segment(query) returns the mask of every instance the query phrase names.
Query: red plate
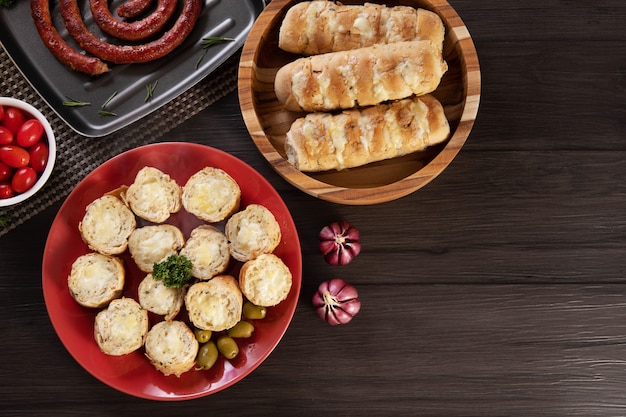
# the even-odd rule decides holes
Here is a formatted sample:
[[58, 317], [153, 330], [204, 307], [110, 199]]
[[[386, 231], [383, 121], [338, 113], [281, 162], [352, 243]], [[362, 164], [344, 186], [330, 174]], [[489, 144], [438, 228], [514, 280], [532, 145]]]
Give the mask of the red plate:
[[[112, 158], [86, 176], [70, 194], [60, 209], [51, 227], [44, 251], [42, 270], [42, 286], [47, 310], [54, 328], [65, 347], [80, 365], [98, 379], [119, 391], [142, 398], [158, 400], [183, 400], [196, 398], [217, 392], [230, 386], [242, 379], [260, 365], [276, 346], [284, 334], [294, 314], [301, 285], [302, 263], [300, 245], [296, 229], [288, 209], [275, 189], [254, 169], [242, 161], [222, 151], [202, 145], [185, 143], [160, 143], [134, 149]], [[240, 355], [230, 362], [221, 357], [211, 370], [205, 371], [192, 370], [180, 376], [164, 376], [147, 361], [143, 349], [121, 357], [107, 356], [100, 351], [93, 337], [93, 321], [99, 309], [88, 309], [77, 304], [69, 294], [67, 280], [72, 264], [77, 257], [90, 251], [80, 237], [78, 226], [88, 204], [106, 192], [132, 183], [137, 172], [144, 166], [153, 166], [168, 174], [182, 186], [193, 173], [207, 166], [218, 167], [229, 173], [238, 183], [242, 191], [241, 208], [253, 203], [262, 204], [272, 212], [281, 226], [282, 240], [274, 253], [286, 263], [293, 275], [293, 284], [287, 299], [277, 306], [269, 308], [265, 319], [254, 321], [255, 331], [251, 339], [239, 339]], [[124, 295], [136, 298], [138, 282], [146, 275], [138, 270], [126, 252], [121, 258], [126, 262], [127, 278]], [[191, 229], [203, 223], [182, 209], [165, 223], [176, 224], [187, 237]], [[236, 277], [240, 264], [234, 261], [228, 272]], [[152, 323], [162, 319], [151, 314]], [[138, 226], [149, 224], [138, 219]], [[217, 228], [223, 229], [223, 224], [217, 224]]]

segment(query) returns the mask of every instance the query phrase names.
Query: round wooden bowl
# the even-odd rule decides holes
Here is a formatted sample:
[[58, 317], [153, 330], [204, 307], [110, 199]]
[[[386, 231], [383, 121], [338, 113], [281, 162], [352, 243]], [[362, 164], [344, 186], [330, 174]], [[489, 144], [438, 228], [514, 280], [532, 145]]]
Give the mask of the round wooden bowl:
[[[278, 48], [278, 32], [285, 13], [298, 0], [272, 0], [260, 15], [253, 26], [243, 49], [239, 69], [238, 83], [240, 106], [244, 120], [255, 145], [278, 173], [297, 188], [313, 196], [336, 203], [354, 205], [363, 205], [387, 202], [407, 195], [426, 185], [446, 168], [464, 145], [476, 118], [480, 96], [480, 70], [476, 50], [468, 30], [452, 7], [445, 0], [394, 0], [385, 2], [388, 6], [404, 5], [431, 10], [439, 14], [446, 27], [443, 55], [449, 67], [434, 95], [443, 104], [451, 129], [451, 136], [445, 143], [429, 148], [425, 151], [349, 169], [316, 173], [303, 173], [294, 168], [286, 159], [284, 147], [285, 135], [294, 120], [304, 114], [284, 110], [274, 93], [274, 78], [279, 68], [299, 57]], [[347, 0], [343, 4], [363, 4], [356, 1]]]

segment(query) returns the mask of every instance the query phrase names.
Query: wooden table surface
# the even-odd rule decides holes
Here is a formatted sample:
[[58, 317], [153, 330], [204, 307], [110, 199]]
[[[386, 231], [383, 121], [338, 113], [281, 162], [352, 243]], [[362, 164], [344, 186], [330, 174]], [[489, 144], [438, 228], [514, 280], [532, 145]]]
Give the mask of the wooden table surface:
[[[247, 378], [218, 394], [190, 401], [162, 402], [141, 399], [116, 391], [93, 377], [74, 360], [62, 345], [48, 319], [41, 286], [41, 260], [49, 227], [60, 206], [56, 204], [0, 238], [0, 416], [197, 416], [308, 416], [331, 415], [368, 416], [626, 416], [626, 74], [626, 3], [621, 0], [572, 1], [568, 0], [450, 0], [473, 35], [481, 64], [482, 96], [477, 121], [464, 148], [446, 171], [423, 189], [401, 200], [373, 206], [343, 206], [318, 200], [290, 186], [270, 168], [249, 139], [234, 92], [159, 140], [197, 142], [220, 148], [249, 163], [272, 183], [291, 210], [303, 247], [303, 284], [295, 316], [282, 341], [268, 359]], [[339, 276], [357, 285], [362, 302], [362, 312], [347, 326], [330, 327], [316, 316], [309, 301], [319, 282]], [[317, 232], [328, 222], [344, 218], [361, 230], [363, 251], [349, 266], [327, 266], [317, 251]], [[98, 140], [84, 140], [92, 147]]]

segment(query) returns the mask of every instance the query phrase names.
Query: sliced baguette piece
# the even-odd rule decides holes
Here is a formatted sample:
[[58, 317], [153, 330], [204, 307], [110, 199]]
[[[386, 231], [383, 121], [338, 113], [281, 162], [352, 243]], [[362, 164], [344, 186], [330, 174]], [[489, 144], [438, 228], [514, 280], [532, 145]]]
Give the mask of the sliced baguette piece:
[[124, 297], [112, 301], [107, 308], [99, 312], [96, 316], [94, 326], [94, 336], [96, 341], [102, 352], [109, 355], [118, 356], [124, 355], [132, 352], [143, 346], [149, 326], [148, 312], [144, 309], [132, 298]]
[[119, 258], [113, 256], [92, 252], [78, 257], [72, 264], [70, 275], [68, 277], [68, 287], [71, 295], [81, 306], [92, 308], [97, 308], [106, 307], [112, 300], [121, 297], [125, 282], [125, 271], [123, 263]]
[[199, 345], [192, 330], [183, 321], [161, 321], [153, 326], [148, 332], [145, 343], [145, 354], [156, 369], [165, 375], [174, 375], [177, 377], [193, 368], [198, 351]]
[[244, 263], [240, 270], [239, 279], [239, 285], [244, 296], [255, 305], [267, 307], [275, 306], [287, 298], [292, 285], [292, 275], [289, 269], [279, 257], [273, 254], [262, 254], [255, 259]]
[[154, 223], [160, 223], [164, 222], [169, 218], [171, 214], [179, 211], [181, 207], [181, 197], [182, 191], [180, 186], [167, 174], [154, 167], [146, 166], [139, 170], [132, 184], [123, 192], [122, 197], [126, 203], [137, 216]]
[[189, 318], [193, 325], [199, 329], [215, 331], [222, 331], [234, 326], [241, 318], [243, 303], [243, 297], [236, 279], [229, 275], [219, 275], [208, 281], [200, 281], [190, 286], [185, 297], [185, 304]]
[[180, 255], [189, 259], [192, 263], [192, 275], [198, 279], [207, 280], [215, 276], [224, 272], [229, 264], [231, 258], [230, 253], [228, 240], [224, 234], [220, 230], [213, 226], [209, 225], [201, 225], [192, 230], [188, 239], [184, 246], [180, 251]]
[[339, 114], [311, 113], [295, 121], [286, 135], [285, 148], [288, 161], [297, 169], [304, 172], [335, 170], [350, 168], [423, 150], [430, 146], [444, 142], [449, 136], [450, 128], [441, 103], [430, 95], [406, 99], [362, 109], [347, 110]]
[[164, 285], [163, 281], [154, 279], [153, 275], [150, 272], [140, 283], [138, 287], [138, 299], [142, 308], [155, 314], [163, 316], [166, 321], [171, 321], [177, 316], [183, 306], [185, 293], [185, 288], [171, 288]]
[[412, 41], [366, 47], [350, 51], [336, 52], [300, 58], [285, 65], [278, 70], [275, 80], [275, 94], [286, 110], [311, 112], [320, 111], [329, 111], [374, 105], [387, 101], [428, 94], [436, 89], [448, 67], [442, 56], [441, 50], [431, 41]]
[[150, 225], [138, 228], [133, 231], [129, 237], [128, 246], [129, 251], [133, 259], [140, 270], [148, 273], [153, 271], [154, 264], [162, 261], [171, 255], [178, 253], [185, 243], [184, 235], [178, 227], [168, 224], [160, 224], [158, 225]]
[[182, 202], [185, 210], [194, 215], [200, 219], [210, 223], [215, 223], [224, 220], [238, 209], [240, 204], [241, 192], [240, 188], [236, 181], [227, 173], [219, 168], [211, 167], [206, 167], [191, 176], [183, 187]]
[[405, 6], [390, 7], [369, 3], [362, 5], [344, 5], [330, 1], [319, 0], [301, 2], [291, 7], [282, 21], [279, 32], [279, 48], [296, 54], [311, 55], [355, 49], [380, 44], [418, 40], [431, 40], [435, 45], [442, 46], [445, 33], [445, 28], [441, 19], [436, 13], [424, 9]]
[[83, 241], [94, 251], [109, 255], [115, 255], [120, 254], [127, 249], [129, 236], [136, 229], [136, 221], [135, 216], [131, 210], [118, 198], [111, 195], [105, 195], [91, 202], [86, 208], [86, 212], [78, 226]]
[[253, 259], [264, 253], [271, 253], [278, 245], [282, 237], [280, 226], [271, 211], [262, 205], [256, 204], [250, 204], [243, 210], [236, 213], [228, 219], [225, 228], [225, 234], [230, 243], [230, 250], [232, 257], [240, 261], [245, 262]]

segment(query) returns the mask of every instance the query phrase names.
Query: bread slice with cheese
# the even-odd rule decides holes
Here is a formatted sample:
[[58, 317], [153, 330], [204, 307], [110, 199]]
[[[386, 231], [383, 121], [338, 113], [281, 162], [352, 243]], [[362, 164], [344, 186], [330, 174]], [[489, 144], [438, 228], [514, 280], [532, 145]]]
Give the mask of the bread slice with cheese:
[[278, 70], [275, 79], [275, 94], [286, 110], [311, 112], [320, 111], [329, 111], [376, 105], [387, 101], [428, 94], [436, 89], [448, 67], [442, 56], [441, 48], [436, 46], [432, 41], [413, 41], [371, 46], [348, 51], [336, 52], [300, 58], [285, 65]]
[[113, 300], [121, 296], [125, 282], [125, 271], [123, 263], [119, 258], [113, 256], [92, 252], [78, 257], [73, 263], [68, 278], [68, 287], [71, 295], [81, 306], [92, 308], [98, 308], [105, 307]]
[[234, 214], [227, 222], [225, 228], [225, 234], [230, 243], [230, 251], [233, 258], [243, 262], [253, 259], [264, 253], [269, 253], [273, 252], [280, 242], [282, 237], [280, 226], [271, 211], [262, 205], [256, 204], [250, 204], [245, 209]]
[[198, 279], [207, 280], [225, 271], [230, 261], [230, 253], [228, 240], [224, 234], [214, 226], [208, 225], [201, 225], [192, 230], [188, 239], [184, 246], [180, 251], [180, 255], [189, 259], [192, 263], [192, 275]]
[[133, 182], [125, 191], [122, 196], [124, 200], [135, 214], [140, 217], [151, 222], [158, 223], [164, 222], [169, 218], [171, 214], [179, 211], [181, 207], [181, 197], [182, 191], [180, 186], [167, 174], [154, 167], [146, 166], [139, 170]]
[[118, 356], [124, 355], [132, 352], [143, 346], [149, 327], [148, 312], [144, 309], [132, 298], [124, 297], [111, 301], [107, 308], [99, 312], [96, 316], [94, 326], [94, 336], [96, 341], [102, 352], [109, 355]]
[[244, 296], [255, 305], [267, 307], [274, 306], [287, 298], [292, 285], [292, 275], [290, 270], [280, 258], [273, 254], [262, 254], [255, 259], [244, 263], [240, 270], [239, 279], [239, 285]]
[[83, 241], [94, 251], [109, 255], [115, 255], [120, 254], [127, 249], [129, 236], [136, 229], [136, 221], [135, 216], [131, 210], [117, 197], [110, 195], [105, 195], [91, 202], [86, 208], [86, 212], [78, 226]]
[[449, 137], [450, 129], [442, 104], [431, 95], [426, 95], [373, 106], [368, 108], [347, 110], [337, 114], [317, 112], [295, 120], [286, 135], [285, 148], [287, 159], [296, 169], [306, 172], [347, 169], [424, 150], [428, 147], [444, 142]]
[[183, 187], [182, 203], [186, 211], [207, 222], [214, 223], [224, 220], [239, 208], [241, 193], [240, 187], [234, 179], [227, 173], [219, 168], [211, 167], [206, 167], [192, 175]]
[[388, 7], [384, 5], [369, 3], [362, 5], [345, 5], [331, 1], [317, 0], [298, 3], [289, 8], [281, 24], [279, 32], [279, 48], [296, 54], [311, 55], [355, 49], [380, 44], [419, 40], [430, 40], [441, 48], [443, 43], [445, 28], [441, 18], [435, 13], [424, 9], [405, 6]]
[[190, 320], [195, 327], [205, 330], [218, 331], [222, 331], [231, 328], [241, 319], [243, 304], [243, 297], [241, 291], [235, 278], [229, 275], [219, 275], [208, 281], [200, 281], [190, 286], [185, 297], [185, 305]]
[[162, 261], [172, 255], [178, 253], [185, 243], [184, 235], [178, 227], [168, 224], [160, 224], [158, 225], [150, 225], [138, 228], [133, 231], [129, 237], [128, 246], [129, 251], [133, 259], [140, 270], [144, 272], [152, 272], [154, 264]]
[[153, 275], [149, 273], [140, 283], [138, 287], [138, 299], [140, 304], [145, 310], [164, 317], [166, 321], [170, 321], [176, 317], [180, 311], [184, 302], [185, 288], [171, 288], [164, 285], [163, 281], [154, 279]]
[[171, 375], [179, 376], [193, 368], [198, 351], [199, 345], [192, 330], [182, 321], [163, 321], [154, 325], [148, 332], [145, 343], [145, 351], [146, 355], [155, 368], [166, 376]]

